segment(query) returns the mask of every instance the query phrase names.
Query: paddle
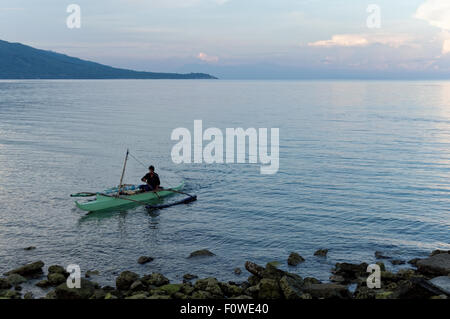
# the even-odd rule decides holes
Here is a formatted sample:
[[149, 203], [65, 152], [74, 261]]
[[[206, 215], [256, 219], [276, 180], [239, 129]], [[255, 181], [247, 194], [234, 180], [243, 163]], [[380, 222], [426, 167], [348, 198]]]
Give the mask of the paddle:
[[163, 190], [170, 191], [181, 194], [186, 195], [192, 198], [196, 197], [197, 196], [193, 195], [187, 193], [172, 189], [165, 189]]

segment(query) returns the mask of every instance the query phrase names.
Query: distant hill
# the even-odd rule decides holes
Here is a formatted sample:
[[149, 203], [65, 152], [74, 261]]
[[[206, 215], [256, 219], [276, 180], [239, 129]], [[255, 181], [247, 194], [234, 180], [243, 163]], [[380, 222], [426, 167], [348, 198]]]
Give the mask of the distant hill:
[[165, 73], [143, 72], [116, 68], [72, 57], [62, 54], [38, 49], [18, 43], [12, 43], [0, 40], [0, 79], [216, 79], [212, 76], [204, 73], [191, 73], [187, 74]]

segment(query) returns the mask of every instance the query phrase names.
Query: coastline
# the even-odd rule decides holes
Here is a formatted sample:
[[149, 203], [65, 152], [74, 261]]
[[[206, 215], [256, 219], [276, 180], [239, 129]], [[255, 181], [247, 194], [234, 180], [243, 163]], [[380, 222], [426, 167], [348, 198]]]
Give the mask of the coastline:
[[[101, 274], [97, 271], [87, 271], [80, 279], [81, 287], [77, 289], [67, 287], [69, 274], [64, 267], [57, 265], [50, 265], [44, 273], [44, 262], [38, 261], [21, 266], [6, 273], [0, 279], [0, 299], [172, 299], [273, 299], [277, 300], [286, 299], [290, 300], [301, 299], [448, 299], [450, 295], [450, 251], [435, 250], [425, 259], [416, 258], [408, 262], [413, 268], [400, 270], [395, 273], [386, 270], [384, 262], [380, 261], [370, 267], [380, 269], [380, 288], [368, 288], [368, 264], [364, 262], [359, 264], [337, 263], [330, 274], [330, 282], [322, 282], [315, 278], [309, 277], [303, 278], [298, 275], [277, 268], [277, 263], [273, 262], [263, 266], [247, 261], [243, 267], [234, 269], [235, 274], [242, 280], [236, 281], [222, 282], [214, 278], [199, 278], [195, 275], [187, 273], [183, 276], [183, 282], [172, 282], [159, 272], [141, 276], [125, 269], [116, 277], [115, 286], [100, 286], [94, 279]], [[306, 259], [294, 252], [289, 255], [286, 262], [290, 266], [299, 268]], [[215, 255], [206, 249], [192, 252], [188, 258], [206, 258]], [[376, 259], [390, 262], [392, 264], [405, 264], [406, 262], [385, 256], [380, 252], [375, 252]], [[33, 295], [29, 290], [30, 285], [42, 288], [43, 297]], [[328, 250], [319, 248], [314, 255], [319, 258], [326, 258]], [[136, 261], [140, 264], [145, 264], [153, 261], [152, 257], [142, 256]], [[36, 247], [29, 247], [25, 250], [32, 250]]]

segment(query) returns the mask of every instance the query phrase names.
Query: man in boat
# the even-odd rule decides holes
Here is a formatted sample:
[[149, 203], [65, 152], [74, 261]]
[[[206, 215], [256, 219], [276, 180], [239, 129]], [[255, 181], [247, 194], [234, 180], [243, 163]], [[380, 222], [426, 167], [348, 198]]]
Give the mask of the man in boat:
[[144, 191], [155, 191], [159, 189], [160, 184], [160, 180], [158, 174], [154, 171], [154, 167], [153, 165], [149, 167], [149, 173], [146, 174], [141, 180], [141, 181], [147, 183], [144, 185], [140, 185], [139, 188]]

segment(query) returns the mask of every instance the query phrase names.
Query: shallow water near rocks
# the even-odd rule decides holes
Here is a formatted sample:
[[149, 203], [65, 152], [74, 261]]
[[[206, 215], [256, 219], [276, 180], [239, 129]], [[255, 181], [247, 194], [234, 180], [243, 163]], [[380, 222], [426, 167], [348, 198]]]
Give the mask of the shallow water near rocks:
[[[159, 271], [173, 281], [181, 282], [183, 274], [190, 273], [203, 277], [213, 276], [221, 280], [245, 281], [247, 274], [235, 275], [234, 268], [243, 268], [246, 260], [262, 264], [277, 260], [281, 269], [327, 281], [332, 267], [336, 262], [375, 262], [374, 251], [403, 260], [424, 256], [434, 249], [450, 249], [450, 82], [245, 81], [159, 81], [151, 80], [81, 81], [0, 81], [0, 273], [28, 262], [43, 260], [46, 266], [78, 264], [82, 271], [99, 270], [101, 274], [92, 278], [102, 284], [113, 285], [115, 277], [124, 269], [143, 274]], [[205, 128], [280, 128], [280, 169], [277, 175], [260, 175], [258, 164], [205, 164], [175, 165], [169, 156], [175, 141], [170, 140], [172, 130], [183, 126], [191, 130], [195, 119], [201, 119]], [[141, 206], [127, 210], [88, 215], [77, 209], [69, 195], [76, 192], [102, 190], [118, 184], [126, 148], [146, 164], [155, 164], [164, 186], [173, 186], [182, 181], [186, 182], [185, 191], [199, 195], [196, 202], [149, 213]], [[147, 170], [130, 158], [125, 183], [138, 183]], [[291, 251], [297, 252], [307, 260], [296, 267], [288, 267], [286, 261]], [[187, 259], [192, 250], [210, 249], [216, 256]], [[136, 261], [141, 255], [154, 257], [152, 262], [140, 266]], [[330, 249], [326, 258], [312, 255], [319, 248]], [[395, 270], [409, 265], [393, 266], [386, 260], [387, 268]], [[37, 246], [35, 250], [23, 250], [29, 246]], [[178, 199], [178, 195], [166, 201]]]

